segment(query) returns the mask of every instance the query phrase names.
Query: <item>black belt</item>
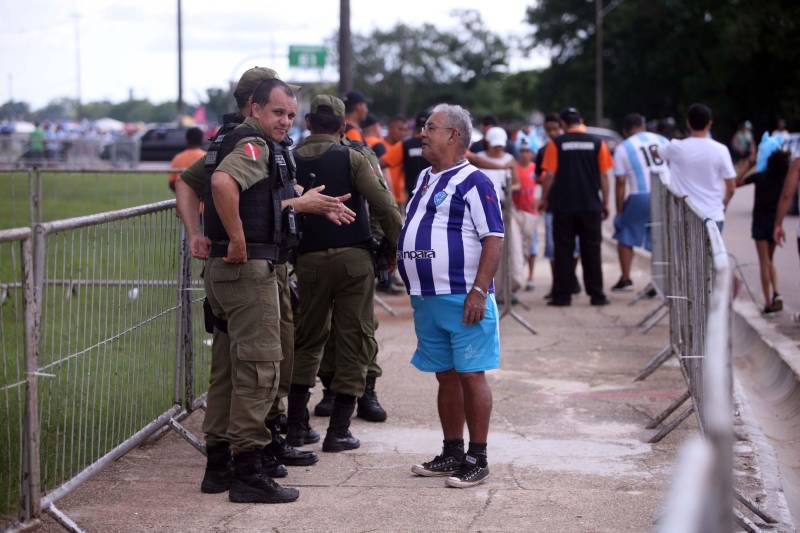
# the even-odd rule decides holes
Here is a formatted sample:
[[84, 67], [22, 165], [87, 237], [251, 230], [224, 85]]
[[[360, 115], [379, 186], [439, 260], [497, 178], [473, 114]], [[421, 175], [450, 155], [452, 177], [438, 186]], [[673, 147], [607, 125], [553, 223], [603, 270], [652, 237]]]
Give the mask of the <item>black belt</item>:
[[[281, 255], [279, 246], [274, 244], [258, 243], [250, 243], [246, 245], [247, 259], [263, 259], [271, 261], [278, 261]], [[210, 253], [210, 257], [223, 257], [227, 256], [228, 242], [217, 242], [211, 244]]]

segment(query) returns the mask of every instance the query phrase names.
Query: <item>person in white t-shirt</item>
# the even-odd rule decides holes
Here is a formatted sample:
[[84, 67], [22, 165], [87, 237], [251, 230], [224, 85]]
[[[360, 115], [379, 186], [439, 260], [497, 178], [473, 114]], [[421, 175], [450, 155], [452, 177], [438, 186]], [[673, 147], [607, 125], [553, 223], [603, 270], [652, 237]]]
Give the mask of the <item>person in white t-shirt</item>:
[[672, 140], [668, 145], [658, 148], [659, 155], [668, 161], [671, 175], [670, 186], [676, 193], [686, 195], [702, 215], [715, 221], [721, 232], [725, 217], [725, 210], [734, 193], [736, 174], [729, 151], [724, 145], [712, 139], [709, 134], [712, 123], [711, 109], [703, 104], [693, 104], [689, 107], [687, 121], [691, 136], [681, 140]]
[[[513, 191], [519, 189], [519, 181], [515, 164], [508, 168], [493, 168], [497, 167], [505, 167], [511, 163], [516, 163], [513, 156], [505, 150], [508, 138], [504, 129], [500, 127], [490, 127], [485, 134], [486, 150], [479, 152], [475, 155], [475, 163], [492, 182], [498, 197], [502, 205], [506, 205], [507, 197], [509, 202]], [[513, 206], [509, 206], [509, 212], [512, 216], [506, 222], [508, 233], [505, 240], [510, 252], [509, 267], [511, 282], [511, 293], [516, 292], [525, 285], [525, 256], [523, 250], [521, 229], [516, 219], [513, 215]], [[504, 288], [502, 284], [504, 277], [503, 267], [501, 263], [496, 277], [498, 288], [501, 294]]]

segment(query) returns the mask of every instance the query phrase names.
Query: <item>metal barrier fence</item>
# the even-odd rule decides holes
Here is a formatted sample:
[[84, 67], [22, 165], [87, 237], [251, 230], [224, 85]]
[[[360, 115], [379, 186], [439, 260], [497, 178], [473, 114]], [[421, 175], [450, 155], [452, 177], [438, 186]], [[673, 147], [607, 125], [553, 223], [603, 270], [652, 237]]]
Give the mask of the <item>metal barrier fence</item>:
[[202, 286], [191, 282], [192, 264], [172, 200], [117, 211], [36, 224], [33, 231], [27, 228], [0, 232], [0, 252], [8, 256], [5, 242], [23, 242], [20, 254], [0, 263], [3, 299], [0, 303], [0, 335], [3, 365], [0, 420], [5, 421], [0, 464], [5, 472], [0, 485], [7, 489], [0, 504], [0, 526], [33, 520], [45, 511], [71, 532], [81, 528], [55, 506], [57, 501], [112, 462], [162, 429], [172, 428], [203, 452], [203, 445], [180, 425], [180, 420], [202, 404], [207, 380], [195, 379], [196, 374], [205, 375], [211, 347], [204, 333], [200, 335]]
[[[685, 531], [720, 533], [732, 531], [734, 520], [747, 531], [758, 531], [758, 527], [741, 511], [734, 507], [734, 497], [743, 507], [767, 524], [777, 522], [733, 487], [733, 417], [730, 320], [732, 300], [732, 274], [726, 249], [717, 224], [703, 216], [690, 200], [671, 191], [660, 176], [652, 176], [653, 233], [653, 286], [664, 295], [659, 309], [664, 308], [669, 319], [669, 342], [645, 367], [636, 379], [643, 380], [674, 354], [687, 384], [687, 391], [649, 424], [647, 429], [660, 429], [648, 442], [657, 443], [694, 413], [706, 441], [687, 445], [689, 451], [683, 453], [665, 514], [658, 525], [662, 532]], [[660, 320], [657, 314], [650, 312], [647, 330]], [[690, 398], [690, 404], [668, 421]]]

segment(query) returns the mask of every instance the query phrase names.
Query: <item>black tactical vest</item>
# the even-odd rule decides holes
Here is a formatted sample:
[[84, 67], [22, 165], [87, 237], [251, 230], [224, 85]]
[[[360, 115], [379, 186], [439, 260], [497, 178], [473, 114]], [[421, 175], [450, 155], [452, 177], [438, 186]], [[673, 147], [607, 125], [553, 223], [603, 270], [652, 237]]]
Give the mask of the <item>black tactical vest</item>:
[[405, 187], [409, 200], [416, 185], [416, 181], [421, 171], [432, 165], [426, 159], [422, 157], [422, 140], [416, 137], [412, 137], [403, 141], [403, 166], [405, 178]]
[[352, 184], [350, 158], [350, 148], [337, 144], [332, 144], [326, 152], [314, 157], [305, 157], [296, 152], [294, 154], [297, 167], [297, 181], [305, 190], [325, 184], [324, 194], [335, 197], [350, 193], [352, 197], [344, 204], [356, 213], [356, 220], [349, 225], [337, 226], [323, 216], [307, 214], [303, 215], [302, 224], [303, 235], [298, 247], [298, 253], [317, 251], [332, 248], [359, 246], [368, 246], [372, 236], [370, 229], [370, 221], [365, 200]]
[[[298, 245], [299, 237], [292, 209], [281, 210], [281, 200], [292, 198], [297, 196], [293, 186], [294, 164], [288, 148], [292, 142], [275, 143], [260, 132], [248, 126], [242, 126], [219, 134], [212, 141], [205, 162], [208, 175], [212, 175], [215, 169], [234, 148], [241, 139], [248, 137], [257, 137], [265, 140], [269, 152], [268, 165], [269, 173], [267, 178], [260, 181], [240, 194], [239, 203], [239, 214], [247, 244], [274, 244], [283, 252]], [[209, 180], [205, 195], [204, 226], [205, 235], [213, 242], [227, 242], [229, 239], [215, 206]], [[261, 258], [278, 261], [286, 257], [284, 253], [277, 252]]]
[[558, 152], [558, 165], [553, 184], [548, 197], [548, 210], [553, 213], [564, 214], [586, 212], [601, 212], [602, 204], [599, 196], [600, 186], [600, 176], [598, 158], [602, 140], [590, 134], [578, 132], [568, 132], [553, 139]]

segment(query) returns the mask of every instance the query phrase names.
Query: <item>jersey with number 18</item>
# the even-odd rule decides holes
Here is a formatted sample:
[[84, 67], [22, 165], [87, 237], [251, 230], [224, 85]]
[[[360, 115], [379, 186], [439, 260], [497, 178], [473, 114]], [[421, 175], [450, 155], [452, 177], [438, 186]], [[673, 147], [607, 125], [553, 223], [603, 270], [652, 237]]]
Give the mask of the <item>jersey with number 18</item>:
[[629, 194], [645, 194], [650, 192], [650, 178], [653, 171], [661, 174], [665, 182], [669, 183], [669, 168], [665, 160], [659, 156], [658, 148], [667, 144], [667, 140], [660, 135], [648, 132], [639, 132], [629, 137], [614, 150], [614, 175], [627, 177]]

